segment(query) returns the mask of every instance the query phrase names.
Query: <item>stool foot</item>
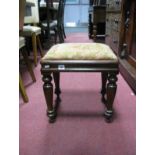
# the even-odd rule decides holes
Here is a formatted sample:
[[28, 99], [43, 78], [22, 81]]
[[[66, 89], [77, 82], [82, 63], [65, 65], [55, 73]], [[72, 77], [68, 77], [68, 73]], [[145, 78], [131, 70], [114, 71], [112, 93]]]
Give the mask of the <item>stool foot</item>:
[[107, 123], [111, 123], [113, 119], [113, 111], [111, 110], [106, 110], [103, 115]]
[[47, 115], [49, 118], [49, 123], [54, 123], [56, 121], [56, 117], [57, 115], [55, 110], [51, 110], [53, 111], [47, 111]]

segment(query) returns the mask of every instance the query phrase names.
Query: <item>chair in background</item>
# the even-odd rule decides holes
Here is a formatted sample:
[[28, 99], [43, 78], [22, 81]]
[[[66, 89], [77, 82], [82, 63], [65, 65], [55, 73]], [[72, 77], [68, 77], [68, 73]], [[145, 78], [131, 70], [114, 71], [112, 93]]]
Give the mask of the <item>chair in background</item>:
[[[64, 38], [66, 38], [66, 36], [64, 26], [64, 14], [66, 2], [66, 0], [62, 0], [63, 5], [62, 12], [62, 17], [61, 24], [61, 28]], [[60, 2], [53, 2], [53, 7], [58, 9], [59, 3]]]
[[[57, 35], [58, 35], [60, 43], [64, 42], [64, 37], [65, 35], [63, 27], [64, 27], [63, 24], [64, 26], [63, 22], [64, 18], [64, 4], [65, 6], [64, 0], [60, 0], [60, 1], [56, 3], [56, 1], [53, 6], [53, 7], [50, 5], [48, 1], [47, 2], [46, 6], [47, 12], [46, 19], [45, 19], [41, 21], [40, 22], [40, 23], [42, 30], [47, 31], [48, 31], [48, 32], [53, 34], [54, 31], [55, 40], [55, 44], [57, 40]], [[51, 18], [53, 17], [52, 13], [56, 11], [57, 9], [56, 19]]]
[[[29, 60], [27, 53], [24, 49], [25, 45], [25, 38], [23, 37], [19, 37], [19, 50], [21, 53], [25, 62], [31, 77], [34, 83], [35, 81], [36, 83], [36, 79], [34, 73], [32, 69], [32, 67]], [[28, 102], [29, 100], [24, 86], [21, 76], [20, 72], [19, 74], [19, 87], [22, 97], [24, 101], [24, 102]]]
[[38, 53], [37, 46], [39, 46], [41, 58], [43, 56], [43, 52], [41, 44], [39, 35], [41, 34], [41, 28], [37, 26], [32, 26], [32, 24], [35, 25], [39, 23], [39, 18], [38, 5], [37, 0], [31, 0], [34, 2], [35, 6], [31, 7], [31, 15], [29, 16], [25, 16], [24, 19], [24, 24], [28, 24], [24, 26], [23, 25], [23, 30], [20, 31], [20, 36], [29, 37], [33, 38], [32, 39], [32, 45], [33, 49], [34, 61], [35, 66], [37, 66], [37, 59]]

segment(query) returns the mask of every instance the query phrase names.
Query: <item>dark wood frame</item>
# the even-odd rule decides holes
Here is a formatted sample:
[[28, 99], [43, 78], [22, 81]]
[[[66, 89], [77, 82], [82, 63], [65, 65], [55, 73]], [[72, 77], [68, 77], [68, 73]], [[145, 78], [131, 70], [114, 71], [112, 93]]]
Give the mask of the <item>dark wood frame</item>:
[[57, 97], [56, 101], [60, 102], [60, 93], [61, 93], [59, 81], [60, 77], [60, 72], [101, 72], [102, 86], [101, 88], [102, 100], [105, 104], [107, 109], [104, 114], [105, 117], [108, 122], [112, 120], [113, 110], [113, 102], [115, 97], [117, 86], [116, 82], [117, 80], [117, 74], [119, 73], [118, 66], [118, 61], [116, 60], [41, 60], [41, 73], [43, 76], [42, 80], [44, 81], [43, 88], [47, 106], [47, 115], [49, 118], [49, 122], [54, 122], [56, 118], [57, 114], [57, 108], [53, 106], [53, 89], [52, 78], [51, 74], [53, 74], [55, 85], [55, 92], [57, 96]]
[[[121, 15], [122, 13], [121, 22], [120, 41], [119, 45], [118, 54], [119, 64], [120, 72], [131, 88], [136, 95], [136, 59], [131, 56], [130, 54], [131, 54], [133, 49], [132, 48], [132, 47], [134, 43], [136, 47], [136, 42], [133, 43], [134, 29], [134, 27], [136, 32], [136, 0], [132, 0], [128, 1], [129, 0], [123, 0], [122, 2], [122, 6]], [[123, 51], [124, 53], [125, 51], [125, 56], [123, 57], [121, 56]], [[127, 12], [128, 11], [130, 11], [130, 15], [128, 17]], [[128, 30], [128, 34], [126, 33]], [[127, 44], [126, 45], [126, 46], [123, 45]]]

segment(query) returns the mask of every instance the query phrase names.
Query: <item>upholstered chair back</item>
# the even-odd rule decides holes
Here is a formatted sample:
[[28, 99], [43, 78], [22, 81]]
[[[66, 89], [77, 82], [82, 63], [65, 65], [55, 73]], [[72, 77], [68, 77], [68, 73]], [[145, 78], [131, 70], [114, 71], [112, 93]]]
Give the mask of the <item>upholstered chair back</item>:
[[[38, 0], [32, 0], [30, 1], [36, 5], [32, 7], [31, 8], [31, 16], [25, 16], [24, 19], [24, 24], [35, 24], [39, 23], [39, 15], [38, 4]], [[31, 0], [27, 0], [29, 1]]]

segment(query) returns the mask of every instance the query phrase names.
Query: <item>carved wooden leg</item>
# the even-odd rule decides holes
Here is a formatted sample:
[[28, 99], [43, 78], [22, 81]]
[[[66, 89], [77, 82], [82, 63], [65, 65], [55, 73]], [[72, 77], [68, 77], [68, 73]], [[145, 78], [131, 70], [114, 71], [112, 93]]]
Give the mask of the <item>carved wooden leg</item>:
[[93, 37], [94, 43], [96, 41], [97, 29], [97, 25], [95, 24], [93, 24]]
[[47, 107], [47, 115], [49, 118], [49, 122], [52, 123], [55, 121], [56, 117], [56, 112], [54, 108], [53, 107], [53, 84], [51, 83], [52, 79], [51, 75], [49, 74], [51, 73], [46, 74], [48, 73], [41, 73], [43, 74], [43, 78], [42, 79], [44, 83], [43, 88], [46, 101]]
[[32, 35], [32, 43], [33, 49], [34, 59], [34, 63], [36, 67], [37, 65], [37, 48], [36, 35], [34, 32]]
[[107, 78], [108, 74], [106, 73], [101, 73], [102, 86], [101, 90], [102, 98], [101, 99], [103, 103], [106, 103], [106, 96], [105, 98], [106, 92], [106, 88]]
[[54, 72], [53, 74], [55, 85], [55, 93], [57, 96], [57, 100], [60, 101], [61, 101], [60, 96], [61, 92], [60, 87], [60, 73], [58, 72]]
[[113, 115], [113, 111], [112, 106], [113, 108], [113, 102], [115, 97], [117, 86], [116, 84], [117, 78], [115, 73], [110, 73], [108, 76], [107, 92], [107, 101], [106, 105], [107, 109], [104, 114], [104, 115], [107, 120], [107, 121], [111, 121], [112, 115]]

